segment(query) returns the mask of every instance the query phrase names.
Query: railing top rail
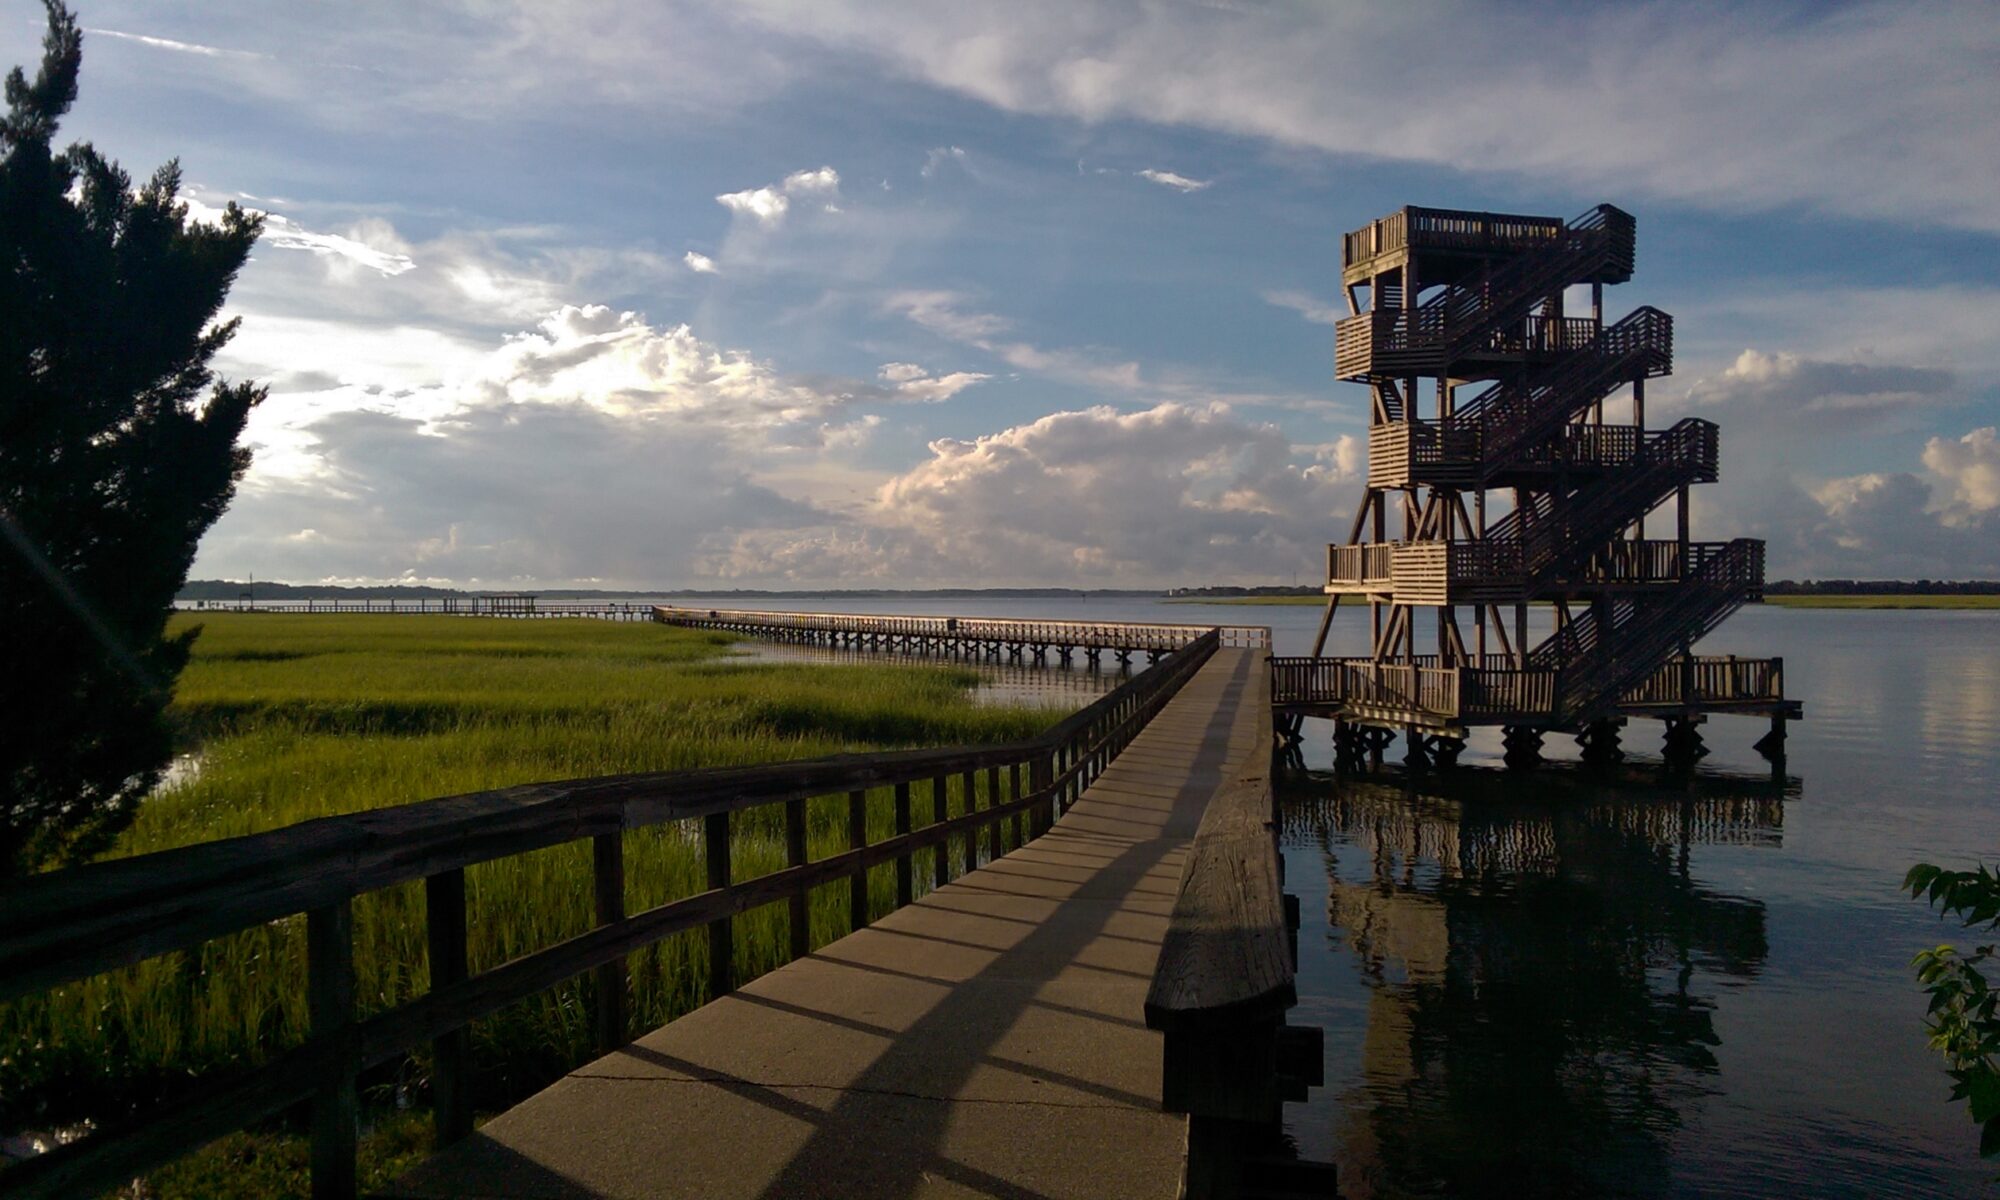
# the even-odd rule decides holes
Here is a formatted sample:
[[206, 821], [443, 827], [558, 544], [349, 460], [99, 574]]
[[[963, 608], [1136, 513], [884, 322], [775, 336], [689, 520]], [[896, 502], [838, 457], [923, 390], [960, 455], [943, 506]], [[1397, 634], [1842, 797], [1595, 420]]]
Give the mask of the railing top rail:
[[780, 763], [638, 774], [523, 785], [312, 820], [270, 831], [30, 876], [0, 890], [0, 1000], [95, 974], [184, 946], [443, 871], [625, 829], [850, 790], [883, 786], [1007, 764], [1052, 751], [1113, 708], [1136, 696], [1149, 696], [1213, 653], [1221, 636], [1213, 628], [1037, 737], [1001, 745], [852, 754]]

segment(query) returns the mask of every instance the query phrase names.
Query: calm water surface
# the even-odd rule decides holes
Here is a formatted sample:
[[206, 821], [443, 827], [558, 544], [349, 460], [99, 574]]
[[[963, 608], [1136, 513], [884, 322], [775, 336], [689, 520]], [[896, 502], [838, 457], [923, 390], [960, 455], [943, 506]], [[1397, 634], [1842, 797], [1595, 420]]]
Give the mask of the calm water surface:
[[[1783, 783], [1751, 748], [1764, 722], [1720, 717], [1705, 727], [1711, 754], [1695, 778], [1669, 783], [1658, 770], [1659, 725], [1639, 722], [1627, 731], [1628, 769], [1604, 779], [1571, 762], [1520, 780], [1499, 773], [1497, 736], [1480, 733], [1448, 787], [1401, 775], [1335, 780], [1328, 725], [1307, 723], [1303, 770], [1286, 773], [1288, 889], [1302, 897], [1300, 1005], [1290, 1019], [1326, 1028], [1325, 1087], [1287, 1110], [1288, 1130], [1305, 1156], [1338, 1162], [1346, 1197], [1513, 1196], [1813, 1197], [1998, 1195], [1963, 1106], [1945, 1103], [1949, 1083], [1924, 1041], [1922, 1003], [1908, 965], [1914, 950], [1958, 935], [1896, 889], [1911, 862], [2000, 860], [2000, 613], [1804, 611], [1751, 607], [1701, 644], [1702, 653], [1783, 654], [1790, 693], [1806, 703], [1807, 720], [1793, 726]], [[1306, 653], [1319, 613], [1309, 608], [1185, 605], [1130, 600], [784, 602], [786, 608], [1271, 624], [1279, 653]], [[1342, 614], [1329, 649], [1365, 653], [1366, 617]], [[1552, 738], [1549, 753], [1574, 760], [1573, 748]]]

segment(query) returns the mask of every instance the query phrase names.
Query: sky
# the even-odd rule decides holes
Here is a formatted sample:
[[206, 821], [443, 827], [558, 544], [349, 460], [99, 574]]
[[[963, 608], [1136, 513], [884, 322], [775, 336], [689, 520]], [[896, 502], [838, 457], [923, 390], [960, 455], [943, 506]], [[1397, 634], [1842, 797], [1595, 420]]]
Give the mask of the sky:
[[[1313, 582], [1358, 504], [1366, 465], [1366, 389], [1332, 378], [1341, 234], [1407, 204], [1571, 216], [1608, 201], [1638, 217], [1638, 273], [1606, 294], [1608, 318], [1648, 303], [1675, 314], [1677, 373], [1648, 387], [1649, 424], [1698, 414], [1722, 425], [1724, 479], [1694, 495], [1695, 536], [1768, 538], [1771, 578], [2000, 578], [2000, 8], [1990, 3], [1539, 4], [844, 0], [657, 3], [75, 0], [86, 33], [80, 98], [60, 138], [92, 141], [138, 177], [178, 156], [197, 218], [233, 201], [270, 215], [227, 308], [242, 323], [217, 370], [270, 387], [247, 432], [254, 464], [196, 558], [196, 578], [605, 588], [1041, 586], [1120, 587]], [[41, 5], [0, 0], [0, 64], [38, 61]]]

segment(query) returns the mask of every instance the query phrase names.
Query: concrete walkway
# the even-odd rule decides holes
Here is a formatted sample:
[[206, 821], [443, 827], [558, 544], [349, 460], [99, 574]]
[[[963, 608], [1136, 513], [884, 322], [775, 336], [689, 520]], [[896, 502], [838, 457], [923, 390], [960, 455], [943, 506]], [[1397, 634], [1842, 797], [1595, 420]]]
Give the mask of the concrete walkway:
[[1177, 887], [1185, 847], [1226, 768], [1246, 755], [1270, 753], [1268, 658], [1262, 651], [1220, 650], [1047, 835], [853, 934], [766, 975], [568, 1076], [407, 1175], [388, 1196], [548, 1198], [1035, 1197], [1171, 1200], [1178, 1185], [1185, 1120], [1160, 1111], [1161, 1040], [1143, 1027], [1142, 1008]]

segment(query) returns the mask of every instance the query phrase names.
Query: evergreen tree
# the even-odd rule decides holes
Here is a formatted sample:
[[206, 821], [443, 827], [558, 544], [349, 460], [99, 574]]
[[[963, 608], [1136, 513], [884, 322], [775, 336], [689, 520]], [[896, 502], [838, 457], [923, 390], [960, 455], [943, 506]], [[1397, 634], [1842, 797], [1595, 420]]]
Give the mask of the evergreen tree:
[[215, 381], [208, 364], [237, 327], [215, 319], [260, 230], [262, 219], [231, 204], [219, 226], [188, 222], [177, 162], [162, 166], [142, 188], [86, 143], [52, 150], [57, 124], [76, 98], [82, 40], [77, 21], [60, 0], [44, 0], [49, 14], [43, 61], [32, 84], [15, 68], [5, 80], [6, 114], [0, 120], [0, 645], [0, 696], [0, 878], [99, 851], [126, 824], [170, 761], [172, 742], [164, 711], [195, 634], [165, 635], [172, 598], [188, 572], [198, 540], [225, 508], [249, 458], [235, 443], [263, 388]]

